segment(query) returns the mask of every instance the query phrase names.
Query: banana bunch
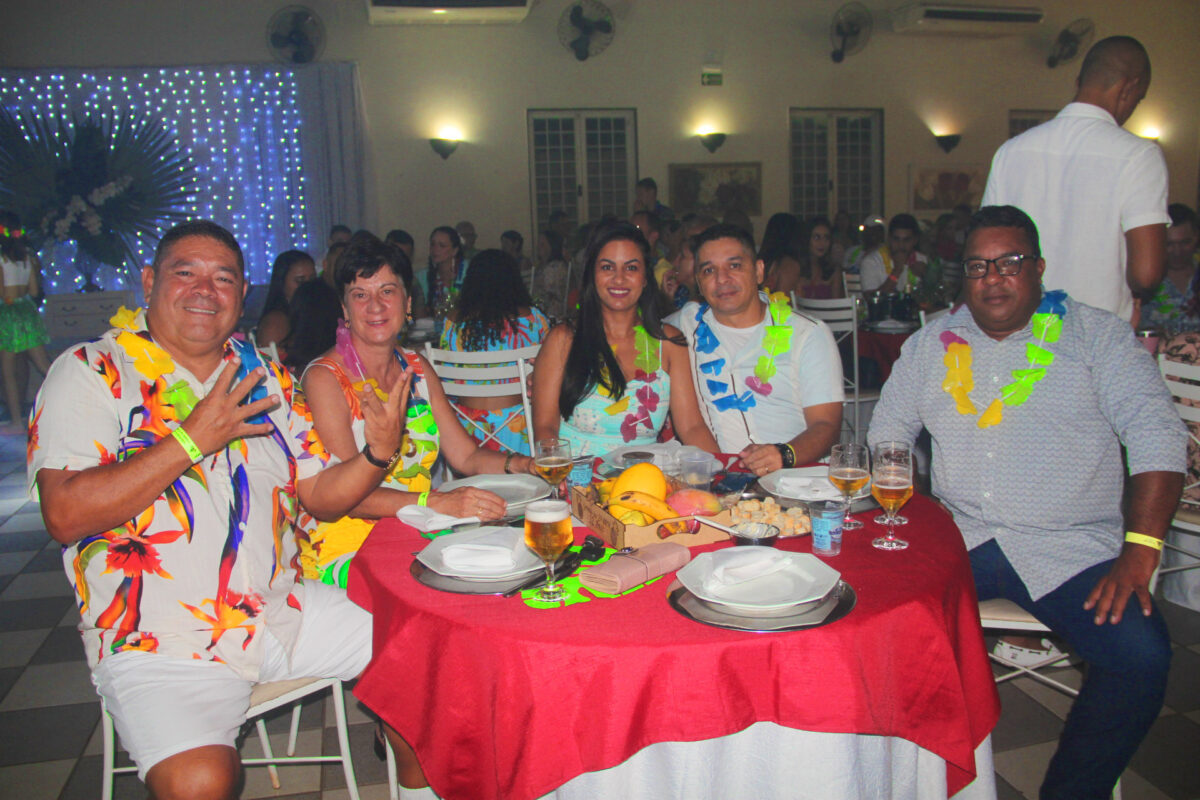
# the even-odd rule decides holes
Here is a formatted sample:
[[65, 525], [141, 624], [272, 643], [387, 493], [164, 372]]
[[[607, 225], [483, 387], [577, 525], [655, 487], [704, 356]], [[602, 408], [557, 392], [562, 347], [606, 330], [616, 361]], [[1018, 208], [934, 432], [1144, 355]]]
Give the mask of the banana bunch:
[[626, 491], [612, 497], [609, 508], [611, 513], [615, 507], [620, 509], [624, 512], [631, 511], [642, 515], [647, 521], [639, 523], [643, 525], [677, 517], [680, 515], [664, 501], [646, 493], [638, 491]]

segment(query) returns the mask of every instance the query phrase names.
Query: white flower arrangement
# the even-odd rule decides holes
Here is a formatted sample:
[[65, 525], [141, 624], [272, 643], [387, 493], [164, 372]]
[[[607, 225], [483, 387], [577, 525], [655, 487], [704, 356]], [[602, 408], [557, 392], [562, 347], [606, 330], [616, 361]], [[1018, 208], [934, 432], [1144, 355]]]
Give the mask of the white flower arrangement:
[[86, 200], [78, 194], [72, 196], [62, 211], [53, 211], [46, 215], [42, 223], [43, 230], [52, 231], [56, 240], [63, 241], [74, 238], [71, 232], [73, 226], [78, 223], [92, 236], [99, 236], [103, 229], [103, 218], [101, 214], [101, 207], [110, 200], [126, 191], [132, 183], [132, 177], [126, 175], [109, 182], [97, 188], [88, 194]]

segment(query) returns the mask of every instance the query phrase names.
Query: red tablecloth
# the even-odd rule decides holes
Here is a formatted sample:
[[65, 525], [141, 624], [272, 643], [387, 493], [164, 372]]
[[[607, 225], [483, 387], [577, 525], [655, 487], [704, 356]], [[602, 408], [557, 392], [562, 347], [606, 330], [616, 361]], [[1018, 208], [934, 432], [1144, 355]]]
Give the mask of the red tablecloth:
[[[751, 634], [712, 628], [682, 618], [664, 602], [669, 578], [623, 597], [591, 601], [557, 609], [534, 609], [520, 599], [446, 594], [420, 585], [410, 575], [411, 554], [427, 542], [396, 519], [379, 523], [353, 562], [349, 597], [375, 614], [374, 656], [354, 693], [412, 743], [435, 792], [449, 800], [525, 800], [543, 795], [581, 773], [613, 767], [653, 742], [705, 740], [735, 733], [760, 720], [817, 732], [857, 733], [904, 737], [946, 760], [951, 794], [974, 779], [974, 751], [999, 719], [999, 704], [979, 625], [975, 592], [962, 539], [947, 513], [920, 496], [904, 508], [912, 523], [902, 529], [912, 547], [902, 552], [882, 552], [869, 546], [879, 529], [866, 513], [866, 530], [846, 534], [841, 554], [829, 561], [858, 592], [858, 604], [847, 618], [820, 628], [781, 634]], [[781, 540], [784, 550], [811, 551], [811, 536]]]
[[860, 327], [857, 334], [858, 354], [861, 358], [870, 358], [878, 364], [882, 381], [886, 381], [890, 375], [892, 367], [900, 357], [902, 345], [912, 332], [894, 333], [887, 333]]

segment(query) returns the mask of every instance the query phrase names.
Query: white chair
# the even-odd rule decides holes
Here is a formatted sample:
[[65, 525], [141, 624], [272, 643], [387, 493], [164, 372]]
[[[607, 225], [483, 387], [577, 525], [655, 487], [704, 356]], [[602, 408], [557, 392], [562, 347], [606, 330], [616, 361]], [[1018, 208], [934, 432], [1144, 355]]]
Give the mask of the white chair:
[[[455, 397], [494, 397], [521, 394], [521, 408], [513, 411], [496, 430], [486, 436], [482, 443], [494, 440], [501, 448], [505, 446], [495, 437], [499, 431], [511, 425], [514, 420], [523, 415], [527, 432], [532, 432], [532, 418], [527, 378], [532, 368], [531, 362], [540, 350], [540, 344], [510, 350], [487, 352], [468, 352], [437, 349], [427, 342], [424, 354], [441, 380], [447, 395]], [[457, 414], [466, 421], [467, 415], [452, 402]], [[528, 441], [528, 455], [532, 455], [532, 441]], [[484, 381], [501, 381], [496, 383], [480, 383]]]
[[851, 375], [843, 375], [845, 391], [852, 396], [845, 401], [852, 405], [852, 420], [851, 431], [854, 441], [861, 442], [864, 438], [860, 418], [860, 406], [865, 402], [877, 400], [879, 395], [877, 391], [863, 392], [860, 385], [857, 322], [859, 300], [854, 296], [835, 299], [818, 299], [798, 298], [793, 292], [792, 299], [793, 305], [799, 312], [822, 321], [828, 326], [838, 344], [849, 339], [852, 356]]
[[[300, 679], [255, 684], [251, 693], [247, 721], [254, 720], [264, 755], [260, 758], [245, 758], [240, 762], [245, 766], [267, 766], [272, 785], [276, 790], [281, 788], [276, 765], [341, 762], [349, 796], [353, 800], [360, 800], [352, 761], [342, 683], [339, 679], [300, 678]], [[332, 690], [339, 748], [339, 755], [294, 756], [301, 709], [300, 700], [326, 689]], [[111, 800], [114, 775], [136, 772], [135, 766], [115, 767], [116, 741], [113, 723], [102, 700], [101, 720], [103, 745], [102, 780], [102, 800]], [[263, 717], [267, 712], [289, 704], [293, 705], [290, 730], [286, 756], [274, 756]]]
[[853, 273], [843, 270], [843, 276], [844, 294], [846, 297], [857, 296], [861, 296], [862, 290], [861, 276], [858, 272]]
[[[1200, 535], [1200, 502], [1184, 498], [1180, 502], [1170, 526], [1167, 539], [1164, 543], [1164, 562], [1170, 554], [1173, 564], [1161, 566], [1157, 575], [1168, 575], [1200, 567], [1200, 553], [1180, 545], [1185, 536], [1192, 548], [1190, 540]], [[1200, 366], [1167, 360], [1164, 353], [1158, 356], [1160, 370], [1175, 403], [1176, 410], [1185, 422], [1200, 423]], [[1189, 431], [1188, 451], [1193, 451], [1200, 446], [1200, 440]], [[1184, 486], [1184, 493], [1200, 485], [1200, 480]], [[1188, 405], [1183, 401], [1191, 401], [1197, 405]]]

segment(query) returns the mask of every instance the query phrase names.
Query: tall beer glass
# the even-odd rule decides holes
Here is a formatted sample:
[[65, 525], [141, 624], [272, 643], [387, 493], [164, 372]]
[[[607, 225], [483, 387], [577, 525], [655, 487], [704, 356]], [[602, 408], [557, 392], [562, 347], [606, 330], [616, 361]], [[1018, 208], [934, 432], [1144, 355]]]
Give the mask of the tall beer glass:
[[534, 467], [535, 471], [541, 478], [549, 483], [552, 490], [551, 497], [565, 499], [560, 490], [561, 484], [568, 476], [573, 466], [570, 443], [566, 439], [556, 438], [538, 440], [535, 444]]
[[909, 543], [895, 537], [895, 514], [911, 497], [913, 490], [911, 449], [908, 444], [901, 442], [883, 442], [876, 445], [873, 455], [872, 493], [886, 514], [887, 535], [873, 540], [872, 545], [878, 549], [895, 550], [907, 548]]
[[573, 535], [569, 506], [565, 501], [556, 499], [532, 502], [526, 506], [524, 527], [526, 545], [544, 561], [548, 582], [534, 595], [535, 599], [545, 602], [557, 602], [565, 599], [565, 592], [556, 584], [553, 569], [554, 563], [572, 541]]
[[852, 530], [861, 528], [863, 523], [850, 517], [850, 506], [853, 494], [861, 489], [870, 479], [866, 447], [855, 443], [833, 445], [828, 466], [828, 480], [843, 494], [846, 505], [846, 512], [843, 524], [843, 530]]

